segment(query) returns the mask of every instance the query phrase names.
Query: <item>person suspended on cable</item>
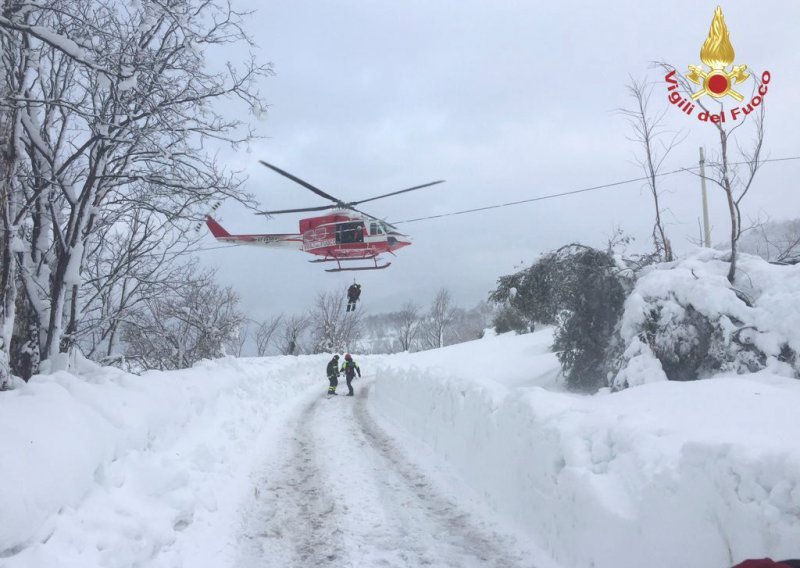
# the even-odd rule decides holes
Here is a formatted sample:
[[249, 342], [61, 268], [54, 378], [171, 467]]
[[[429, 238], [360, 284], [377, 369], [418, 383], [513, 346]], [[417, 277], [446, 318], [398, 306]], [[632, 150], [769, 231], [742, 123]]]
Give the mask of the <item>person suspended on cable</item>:
[[328, 396], [332, 396], [337, 395], [336, 388], [338, 385], [338, 377], [340, 373], [338, 365], [339, 355], [335, 353], [327, 366], [326, 372], [329, 381]]
[[354, 396], [354, 391], [352, 385], [352, 381], [357, 373], [359, 378], [361, 378], [360, 368], [348, 352], [344, 357], [344, 361], [341, 370], [345, 375], [348, 391], [347, 396]]
[[348, 289], [347, 294], [348, 298], [348, 302], [346, 311], [355, 311], [356, 303], [359, 300], [361, 292], [361, 285], [354, 282]]

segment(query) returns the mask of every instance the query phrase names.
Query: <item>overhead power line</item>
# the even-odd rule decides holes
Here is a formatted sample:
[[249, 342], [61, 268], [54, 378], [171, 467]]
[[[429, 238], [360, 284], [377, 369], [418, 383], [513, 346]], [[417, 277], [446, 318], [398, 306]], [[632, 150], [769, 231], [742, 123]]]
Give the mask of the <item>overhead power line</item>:
[[[392, 224], [409, 223], [419, 221], [459, 215], [501, 208], [550, 199], [605, 189], [621, 186], [650, 179], [650, 176], [643, 176], [580, 189], [557, 193], [521, 200], [458, 211], [398, 221], [393, 221]], [[654, 177], [662, 177], [687, 172], [699, 169], [699, 166], [690, 166], [666, 172], [659, 173]], [[789, 161], [796, 160], [800, 160], [800, 156], [788, 157], [760, 160], [761, 163]], [[730, 162], [729, 165], [738, 165], [748, 163], [746, 162]]]

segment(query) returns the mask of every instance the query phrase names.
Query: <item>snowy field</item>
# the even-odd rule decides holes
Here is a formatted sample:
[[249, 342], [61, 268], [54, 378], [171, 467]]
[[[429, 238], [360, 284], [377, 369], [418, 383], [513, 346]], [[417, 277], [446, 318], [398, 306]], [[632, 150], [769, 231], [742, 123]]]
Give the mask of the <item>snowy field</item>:
[[661, 382], [589, 397], [562, 392], [549, 329], [525, 336], [506, 335], [421, 353], [357, 358], [365, 377], [355, 381], [356, 397], [324, 398], [326, 356], [227, 359], [201, 364], [189, 370], [134, 376], [86, 364], [79, 378], [65, 373], [39, 377], [0, 398], [0, 567], [80, 567], [421, 566], [521, 566], [537, 568], [725, 568], [746, 557], [798, 557], [800, 548], [800, 381], [766, 373], [685, 383]]

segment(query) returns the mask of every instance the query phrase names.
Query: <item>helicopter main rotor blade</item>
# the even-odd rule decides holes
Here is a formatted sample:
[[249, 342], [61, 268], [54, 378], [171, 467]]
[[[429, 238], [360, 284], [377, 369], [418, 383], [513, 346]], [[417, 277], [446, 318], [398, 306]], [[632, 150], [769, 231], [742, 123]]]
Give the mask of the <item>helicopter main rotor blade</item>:
[[327, 205], [323, 206], [311, 207], [303, 208], [291, 209], [271, 211], [263, 211], [256, 213], [259, 215], [271, 215], [289, 213], [306, 212], [317, 211], [321, 211], [329, 209], [336, 207], [335, 205]]
[[442, 183], [446, 180], [439, 180], [432, 182], [428, 183], [389, 193], [370, 198], [352, 202], [351, 202], [346, 205], [358, 205], [362, 203], [373, 201], [379, 199], [412, 191], [420, 189]]
[[260, 163], [276, 172], [306, 188], [320, 196], [332, 201], [338, 205], [344, 204], [343, 202], [305, 181], [281, 169], [262, 160], [259, 160]]

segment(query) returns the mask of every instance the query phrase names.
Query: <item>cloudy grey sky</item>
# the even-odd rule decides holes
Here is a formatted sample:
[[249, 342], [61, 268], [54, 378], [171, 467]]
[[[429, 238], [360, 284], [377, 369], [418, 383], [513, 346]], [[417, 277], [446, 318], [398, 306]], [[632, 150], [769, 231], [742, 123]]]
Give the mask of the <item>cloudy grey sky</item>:
[[[630, 76], [663, 82], [654, 89], [654, 108], [667, 103], [662, 73], [650, 68], [651, 60], [664, 60], [683, 70], [697, 63], [717, 3], [692, 0], [579, 2], [461, 0], [289, 1], [230, 0], [235, 8], [256, 10], [245, 22], [258, 45], [257, 57], [273, 63], [276, 74], [261, 86], [271, 113], [253, 124], [264, 139], [241, 153], [225, 155], [232, 166], [249, 172], [248, 188], [267, 209], [323, 205], [322, 199], [257, 164], [263, 158], [340, 198], [355, 200], [438, 179], [448, 181], [433, 188], [368, 204], [367, 212], [393, 221], [536, 197], [640, 176], [626, 122], [615, 110], [629, 104], [625, 88]], [[252, 317], [305, 309], [317, 291], [346, 286], [356, 276], [364, 288], [363, 305], [371, 314], [396, 309], [408, 298], [427, 304], [440, 286], [447, 286], [465, 308], [484, 298], [497, 279], [544, 252], [573, 241], [602, 246], [616, 225], [635, 237], [637, 248], [649, 248], [653, 213], [650, 196], [640, 183], [580, 195], [405, 225], [415, 244], [401, 251], [389, 269], [376, 272], [328, 274], [305, 253], [245, 247], [203, 252], [203, 261], [220, 268], [220, 280], [235, 287]], [[766, 151], [771, 157], [800, 156], [800, 38], [800, 1], [728, 1], [722, 5], [738, 63], [773, 73], [767, 103]], [[745, 215], [781, 219], [800, 216], [800, 161], [765, 165], [744, 205]], [[699, 180], [687, 173], [662, 179], [668, 232], [678, 253], [689, 251], [698, 233], [700, 210]], [[668, 170], [696, 164], [700, 144], [713, 154], [715, 130], [670, 108], [667, 126], [687, 132], [686, 140], [664, 164]], [[285, 215], [268, 221], [228, 202], [217, 211], [223, 224], [231, 233], [296, 232], [299, 216]], [[709, 188], [714, 242], [725, 241], [727, 212], [721, 191]], [[234, 60], [244, 54], [238, 50], [226, 55]], [[216, 245], [209, 234], [206, 246]]]

